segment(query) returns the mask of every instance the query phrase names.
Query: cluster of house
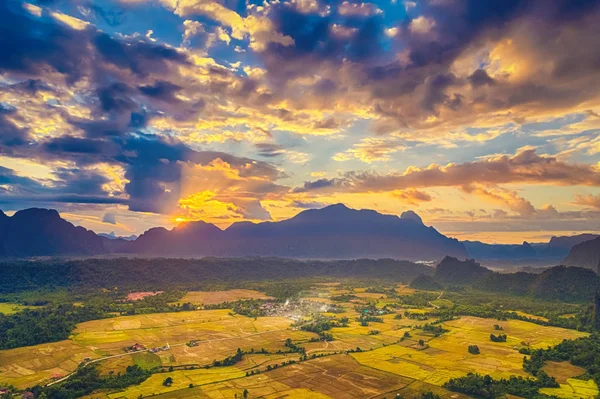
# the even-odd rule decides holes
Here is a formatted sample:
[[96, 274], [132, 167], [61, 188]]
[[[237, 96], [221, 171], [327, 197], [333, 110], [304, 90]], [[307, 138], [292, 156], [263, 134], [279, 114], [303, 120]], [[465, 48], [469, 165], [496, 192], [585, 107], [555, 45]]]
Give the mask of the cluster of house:
[[146, 349], [145, 346], [142, 345], [138, 343], [135, 343], [135, 344], [128, 347], [126, 349], [127, 352], [135, 352], [142, 351]]
[[332, 306], [318, 302], [309, 300], [302, 299], [297, 301], [287, 301], [284, 303], [268, 302], [263, 303], [260, 308], [264, 315], [269, 316], [276, 316], [289, 318], [295, 321], [302, 319], [303, 315], [319, 312], [325, 312], [330, 311]]
[[135, 292], [129, 293], [125, 299], [126, 300], [121, 300], [117, 302], [128, 302], [141, 300], [147, 297], [154, 296], [164, 293], [164, 291], [156, 291], [152, 292]]
[[150, 354], [151, 353], [154, 353], [162, 351], [166, 351], [170, 350], [170, 346], [168, 343], [164, 346], [160, 347], [156, 347], [149, 349]]

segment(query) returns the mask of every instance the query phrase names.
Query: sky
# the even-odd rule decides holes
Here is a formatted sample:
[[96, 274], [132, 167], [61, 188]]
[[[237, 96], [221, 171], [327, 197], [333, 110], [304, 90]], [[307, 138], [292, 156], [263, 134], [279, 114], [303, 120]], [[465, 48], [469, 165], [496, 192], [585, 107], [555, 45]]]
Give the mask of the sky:
[[195, 0], [45, 0], [26, 2], [7, 0], [0, 2], [0, 208], [8, 214], [27, 207], [56, 208], [67, 220], [95, 231], [121, 235], [140, 234], [152, 226], [172, 227], [184, 221], [203, 220], [224, 228], [237, 221], [274, 221], [289, 218], [301, 211], [337, 203], [398, 215], [412, 209], [442, 233], [458, 238], [500, 243], [541, 242], [552, 236], [600, 231], [600, 0], [384, 0], [375, 2], [306, 0], [277, 1]]

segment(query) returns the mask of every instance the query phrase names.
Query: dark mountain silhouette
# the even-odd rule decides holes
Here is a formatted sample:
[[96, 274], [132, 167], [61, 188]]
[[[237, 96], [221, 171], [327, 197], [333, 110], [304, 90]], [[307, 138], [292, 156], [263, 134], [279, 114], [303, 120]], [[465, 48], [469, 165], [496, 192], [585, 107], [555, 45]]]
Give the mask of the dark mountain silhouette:
[[17, 211], [13, 216], [9, 217], [0, 210], [0, 256], [7, 257], [49, 256], [60, 255], [94, 255], [106, 252], [102, 239], [93, 232], [80, 227], [76, 227], [60, 217], [57, 211], [53, 210], [34, 208]]
[[520, 245], [516, 244], [488, 244], [477, 241], [462, 241], [470, 257], [482, 260], [510, 260], [533, 259], [537, 257], [538, 255], [535, 249], [526, 241]]
[[478, 241], [462, 241], [470, 257], [480, 260], [501, 261], [513, 261], [532, 260], [536, 259], [543, 260], [553, 260], [558, 261], [566, 257], [572, 247], [580, 243], [599, 237], [598, 235], [592, 234], [581, 234], [572, 236], [553, 236], [548, 243], [535, 243], [531, 244], [525, 241], [521, 245], [515, 244], [489, 244]]
[[306, 210], [292, 218], [277, 222], [252, 223], [248, 222], [235, 223], [223, 231], [213, 225], [201, 222], [183, 224], [170, 231], [161, 228], [151, 229], [139, 237], [130, 247], [131, 252], [142, 254], [194, 256], [269, 256], [323, 259], [391, 258], [395, 259], [436, 260], [448, 255], [465, 257], [467, 252], [459, 241], [446, 237], [432, 227], [426, 227], [414, 212], [405, 212], [402, 216], [384, 215], [372, 210], [354, 210], [339, 204], [316, 210]]
[[419, 216], [412, 212], [405, 212], [401, 217], [386, 215], [370, 210], [353, 210], [340, 204], [317, 210], [307, 210], [290, 219], [277, 222], [252, 223], [246, 222], [236, 223], [225, 230], [201, 221], [182, 224], [170, 230], [160, 227], [150, 229], [133, 241], [121, 237], [101, 236], [63, 220], [55, 210], [29, 209], [17, 212], [13, 217], [0, 214], [0, 256], [18, 257], [64, 255], [91, 255], [107, 253], [125, 253], [141, 255], [170, 256], [271, 256], [322, 259], [388, 258], [397, 259], [432, 260], [439, 259], [447, 255], [466, 257], [466, 251], [460, 242], [442, 235], [432, 227], [425, 226]]
[[137, 237], [136, 235], [124, 236], [117, 236], [114, 232], [109, 233], [99, 233], [97, 234], [98, 236], [112, 240], [116, 240], [121, 239], [127, 241], [133, 241], [138, 238]]
[[600, 274], [600, 237], [594, 239], [582, 242], [574, 246], [570, 251], [568, 255], [563, 262], [565, 265], [572, 266], [581, 267], [593, 270]]

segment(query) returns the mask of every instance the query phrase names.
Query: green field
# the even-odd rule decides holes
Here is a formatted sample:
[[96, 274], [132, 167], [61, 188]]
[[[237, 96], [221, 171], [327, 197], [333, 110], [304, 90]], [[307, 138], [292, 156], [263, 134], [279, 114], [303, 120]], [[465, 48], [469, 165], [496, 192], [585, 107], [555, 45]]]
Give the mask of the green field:
[[20, 311], [24, 309], [30, 309], [35, 307], [29, 306], [25, 306], [14, 303], [2, 302], [0, 302], [0, 314], [10, 315]]

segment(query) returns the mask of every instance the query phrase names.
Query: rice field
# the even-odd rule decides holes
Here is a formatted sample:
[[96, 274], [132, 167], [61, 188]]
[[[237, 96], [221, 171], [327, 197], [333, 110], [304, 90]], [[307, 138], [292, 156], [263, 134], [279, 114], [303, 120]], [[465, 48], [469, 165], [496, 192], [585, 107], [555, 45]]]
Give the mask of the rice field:
[[[444, 390], [442, 386], [448, 379], [475, 372], [498, 378], [527, 374], [522, 369], [523, 355], [518, 352], [519, 347], [543, 348], [587, 335], [580, 332], [515, 320], [501, 321], [472, 317], [464, 317], [442, 323], [447, 332], [437, 337], [417, 327], [425, 322], [397, 316], [408, 309], [395, 308], [393, 313], [380, 316], [384, 321], [361, 325], [357, 320], [356, 303], [372, 302], [380, 308], [394, 300], [378, 293], [368, 293], [363, 289], [346, 290], [333, 283], [318, 285], [309, 295], [316, 301], [330, 303], [328, 296], [351, 293], [360, 298], [347, 302], [334, 302], [344, 310], [326, 316], [349, 319], [348, 327], [335, 327], [328, 331], [333, 337], [333, 341], [320, 341], [317, 334], [292, 327], [293, 319], [281, 316], [251, 318], [233, 313], [231, 309], [203, 310], [123, 316], [80, 323], [68, 340], [31, 347], [0, 351], [0, 384], [10, 384], [20, 388], [47, 383], [72, 372], [85, 360], [109, 357], [95, 364], [102, 374], [119, 373], [134, 364], [149, 370], [162, 369], [138, 385], [119, 391], [99, 391], [88, 397], [110, 399], [148, 397], [165, 398], [240, 398], [246, 389], [250, 398], [283, 399], [315, 399], [393, 398], [397, 393], [406, 398], [416, 397], [420, 392], [431, 391], [446, 399], [462, 399], [466, 396]], [[599, 393], [594, 382], [574, 379], [583, 374], [583, 370], [568, 363], [547, 362], [544, 370], [561, 384], [560, 388], [545, 389], [543, 393], [564, 398], [572, 397], [591, 398]], [[222, 292], [191, 292], [182, 300], [200, 303], [230, 301], [245, 297], [265, 297], [261, 292], [246, 290], [231, 290]], [[239, 349], [245, 353], [241, 361], [232, 366], [204, 368], [216, 361], [232, 355]], [[137, 343], [149, 348], [170, 347], [156, 352], [127, 353], [126, 348]], [[290, 353], [285, 344], [287, 339], [305, 348], [308, 360], [302, 360], [299, 353]], [[497, 333], [494, 324], [500, 324], [508, 338], [507, 342], [491, 342], [489, 333]], [[474, 344], [480, 348], [480, 355], [468, 354], [467, 347]], [[410, 313], [425, 313], [432, 308], [409, 308]], [[452, 306], [443, 299], [437, 299], [436, 306]], [[412, 289], [399, 285], [396, 290], [408, 294]], [[170, 386], [162, 384], [168, 376], [174, 381]]]
[[598, 387], [593, 380], [582, 380], [570, 378], [564, 384], [560, 384], [560, 388], [544, 388], [540, 389], [540, 393], [548, 395], [553, 395], [558, 397], [567, 399], [572, 398], [591, 399], [597, 397], [599, 393]]
[[183, 303], [187, 302], [195, 304], [212, 305], [227, 302], [233, 302], [242, 299], [274, 299], [258, 291], [245, 289], [233, 289], [235, 290], [219, 291], [192, 291], [187, 293], [179, 302]]
[[[558, 344], [564, 339], [574, 339], [587, 334], [554, 327], [546, 327], [516, 320], [511, 320], [500, 323], [508, 337], [508, 342], [491, 342], [488, 335], [495, 332], [493, 326], [499, 321], [472, 317], [464, 317], [443, 324], [449, 331], [439, 337], [415, 336], [399, 345], [386, 346], [372, 351], [351, 354], [360, 363], [378, 369], [435, 385], [442, 386], [448, 379], [462, 376], [470, 372], [490, 375], [495, 378], [507, 378], [513, 375], [527, 376], [522, 369], [523, 355], [517, 351], [525, 342], [535, 349]], [[467, 352], [468, 345], [477, 345], [481, 352], [478, 356]], [[415, 345], [418, 338], [426, 341], [425, 348]]]

